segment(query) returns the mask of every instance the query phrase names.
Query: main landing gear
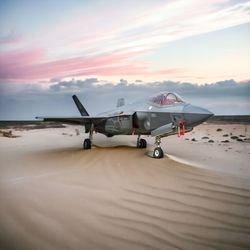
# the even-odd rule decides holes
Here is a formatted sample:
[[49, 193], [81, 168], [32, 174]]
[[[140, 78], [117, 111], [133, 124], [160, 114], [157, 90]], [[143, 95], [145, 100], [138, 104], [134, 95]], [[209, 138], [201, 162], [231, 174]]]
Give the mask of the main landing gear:
[[92, 143], [90, 139], [88, 138], [89, 139], [85, 139], [83, 143], [83, 149], [88, 150], [86, 149], [91, 149]]
[[140, 134], [137, 139], [137, 148], [146, 148], [147, 146], [147, 141], [144, 139], [140, 139]]
[[161, 141], [161, 137], [160, 136], [156, 136], [155, 141], [156, 148], [155, 148], [153, 153], [153, 157], [158, 159], [163, 158], [164, 154], [162, 148], [160, 146]]
[[85, 139], [83, 143], [83, 148], [84, 150], [91, 149], [92, 145], [92, 141], [93, 137], [94, 126], [92, 124], [89, 134], [89, 138]]

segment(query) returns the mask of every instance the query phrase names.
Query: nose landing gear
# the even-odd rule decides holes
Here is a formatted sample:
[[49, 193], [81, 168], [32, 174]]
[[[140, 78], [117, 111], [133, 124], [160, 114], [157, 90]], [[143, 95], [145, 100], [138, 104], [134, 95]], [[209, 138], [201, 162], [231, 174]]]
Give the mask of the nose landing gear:
[[158, 159], [163, 158], [164, 154], [162, 148], [160, 146], [161, 141], [161, 137], [160, 136], [156, 136], [155, 141], [156, 148], [155, 148], [153, 153], [153, 157]]

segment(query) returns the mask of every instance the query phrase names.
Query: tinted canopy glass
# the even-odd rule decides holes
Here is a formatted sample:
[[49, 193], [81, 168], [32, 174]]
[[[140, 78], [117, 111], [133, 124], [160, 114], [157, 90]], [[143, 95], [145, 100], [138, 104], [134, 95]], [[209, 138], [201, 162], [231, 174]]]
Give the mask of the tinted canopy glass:
[[157, 95], [152, 97], [151, 100], [154, 103], [160, 105], [170, 105], [178, 103], [182, 103], [183, 101], [179, 96], [173, 93], [167, 92], [163, 93], [161, 93]]

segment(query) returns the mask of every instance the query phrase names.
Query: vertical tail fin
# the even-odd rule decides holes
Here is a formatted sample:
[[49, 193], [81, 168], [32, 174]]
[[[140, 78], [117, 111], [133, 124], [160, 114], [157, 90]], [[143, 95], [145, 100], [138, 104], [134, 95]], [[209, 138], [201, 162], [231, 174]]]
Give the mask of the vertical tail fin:
[[88, 112], [86, 110], [82, 104], [79, 100], [76, 95], [73, 95], [72, 97], [79, 111], [82, 116], [89, 116]]

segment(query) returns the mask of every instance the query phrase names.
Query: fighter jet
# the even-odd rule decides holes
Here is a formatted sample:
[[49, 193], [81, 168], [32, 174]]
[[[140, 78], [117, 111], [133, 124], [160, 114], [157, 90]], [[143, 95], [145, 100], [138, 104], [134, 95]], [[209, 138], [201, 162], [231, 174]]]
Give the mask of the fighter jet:
[[144, 101], [126, 105], [123, 98], [118, 99], [117, 105], [116, 109], [91, 117], [87, 111], [79, 100], [75, 94], [72, 97], [81, 115], [78, 117], [36, 117], [39, 119], [43, 119], [43, 121], [51, 121], [69, 124], [85, 125], [85, 133], [89, 134], [88, 138], [83, 141], [83, 149], [87, 150], [92, 148], [93, 132], [101, 133], [109, 137], [117, 135], [137, 135], [137, 148], [147, 148], [147, 141], [141, 138], [141, 135], [147, 135], [155, 137], [155, 147], [152, 156], [159, 159], [163, 157], [164, 153], [161, 147], [161, 138], [176, 134], [181, 137], [186, 133], [191, 131], [193, 127], [199, 125], [213, 115], [210, 111], [200, 107], [192, 105], [186, 102], [176, 93], [162, 92], [148, 98]]

